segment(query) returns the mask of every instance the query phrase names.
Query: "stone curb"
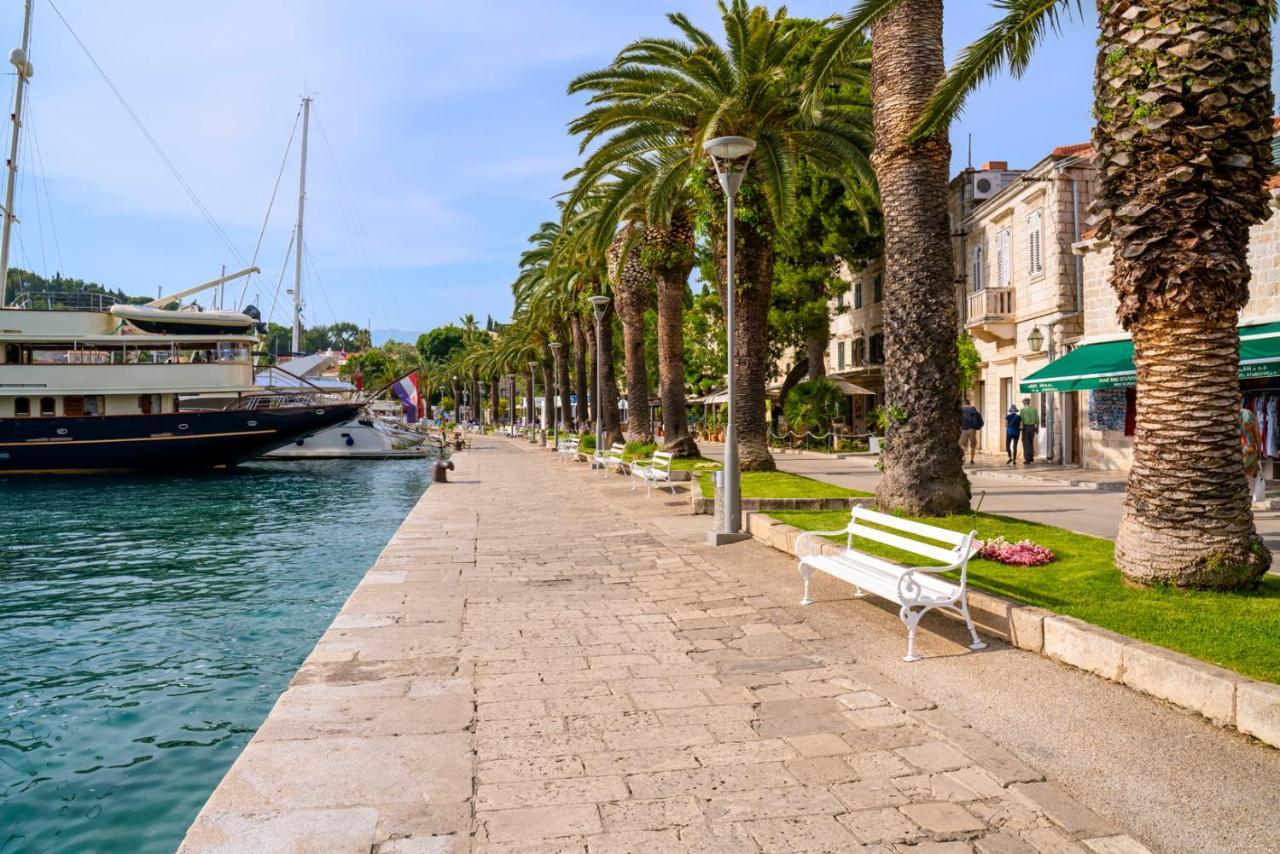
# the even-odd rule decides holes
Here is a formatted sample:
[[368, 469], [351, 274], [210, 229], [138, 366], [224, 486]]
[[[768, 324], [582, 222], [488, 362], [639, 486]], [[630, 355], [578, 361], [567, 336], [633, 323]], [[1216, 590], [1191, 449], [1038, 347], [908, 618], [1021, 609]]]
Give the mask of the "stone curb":
[[[1230, 726], [1273, 747], [1280, 747], [1280, 684], [1254, 681], [1234, 672], [1155, 645], [1124, 636], [1080, 620], [970, 588], [968, 599], [972, 619], [982, 630], [1015, 646], [1084, 670], [1201, 715], [1219, 726]], [[747, 529], [755, 539], [793, 556], [796, 538], [803, 532], [757, 511], [747, 515]], [[842, 548], [828, 541], [819, 544], [823, 554], [837, 554]]]
[[1012, 471], [1006, 472], [997, 470], [977, 469], [969, 472], [974, 476], [1001, 480], [1014, 481], [1030, 485], [1065, 486], [1086, 489], [1103, 492], [1123, 492], [1125, 488], [1125, 482], [1096, 481], [1084, 479], [1053, 477], [1040, 477], [1018, 473]]
[[[742, 511], [750, 513], [765, 511], [793, 511], [814, 512], [840, 510], [848, 510], [861, 501], [866, 501], [866, 498], [744, 498], [740, 500]], [[693, 494], [691, 499], [693, 515], [714, 515], [714, 498]]]

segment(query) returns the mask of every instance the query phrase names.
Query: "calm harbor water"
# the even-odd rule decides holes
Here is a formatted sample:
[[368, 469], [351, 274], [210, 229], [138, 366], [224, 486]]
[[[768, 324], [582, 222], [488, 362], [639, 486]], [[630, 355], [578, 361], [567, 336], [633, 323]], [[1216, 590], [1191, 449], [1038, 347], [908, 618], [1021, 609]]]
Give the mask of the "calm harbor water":
[[0, 480], [0, 852], [170, 852], [362, 575], [427, 486], [431, 473], [423, 461], [256, 463], [228, 472], [164, 478], [84, 477]]

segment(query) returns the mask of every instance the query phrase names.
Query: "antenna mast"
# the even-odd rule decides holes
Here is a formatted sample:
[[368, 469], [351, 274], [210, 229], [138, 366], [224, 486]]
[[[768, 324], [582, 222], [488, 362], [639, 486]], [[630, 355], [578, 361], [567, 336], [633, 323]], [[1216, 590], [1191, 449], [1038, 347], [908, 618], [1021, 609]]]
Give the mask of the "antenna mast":
[[26, 85], [34, 70], [27, 57], [28, 53], [33, 0], [25, 0], [21, 46], [10, 53], [10, 61], [16, 68], [16, 88], [13, 112], [10, 117], [12, 124], [10, 155], [7, 164], [7, 176], [2, 228], [0, 228], [0, 309], [7, 305], [7, 282], [12, 224], [15, 220], [14, 207], [15, 185], [18, 165], [19, 137]]
[[303, 242], [303, 232], [306, 189], [306, 171], [310, 106], [312, 101], [311, 97], [302, 98], [303, 114], [300, 160], [299, 195], [296, 234], [295, 285], [293, 291], [293, 325], [291, 346], [294, 353], [301, 352], [302, 338], [302, 308]]

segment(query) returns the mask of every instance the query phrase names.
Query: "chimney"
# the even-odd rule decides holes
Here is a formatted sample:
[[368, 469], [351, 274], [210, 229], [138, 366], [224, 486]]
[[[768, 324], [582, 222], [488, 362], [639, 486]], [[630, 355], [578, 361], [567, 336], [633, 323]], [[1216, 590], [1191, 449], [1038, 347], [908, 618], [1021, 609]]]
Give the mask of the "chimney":
[[1008, 161], [989, 161], [981, 166], [979, 171], [1008, 171]]

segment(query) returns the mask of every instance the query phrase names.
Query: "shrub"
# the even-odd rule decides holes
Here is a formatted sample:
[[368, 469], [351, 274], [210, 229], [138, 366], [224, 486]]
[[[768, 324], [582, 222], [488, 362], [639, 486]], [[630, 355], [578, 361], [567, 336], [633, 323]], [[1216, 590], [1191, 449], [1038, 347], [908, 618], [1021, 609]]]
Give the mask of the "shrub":
[[625, 450], [625, 454], [629, 457], [637, 459], [646, 459], [650, 458], [657, 448], [656, 442], [650, 442], [646, 443], [637, 441], [626, 442]]
[[596, 446], [594, 434], [585, 432], [579, 435], [579, 450], [583, 452], [591, 452], [595, 450]]

